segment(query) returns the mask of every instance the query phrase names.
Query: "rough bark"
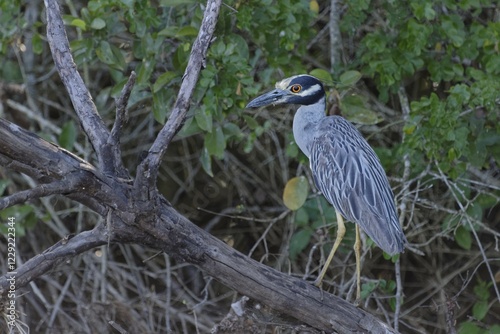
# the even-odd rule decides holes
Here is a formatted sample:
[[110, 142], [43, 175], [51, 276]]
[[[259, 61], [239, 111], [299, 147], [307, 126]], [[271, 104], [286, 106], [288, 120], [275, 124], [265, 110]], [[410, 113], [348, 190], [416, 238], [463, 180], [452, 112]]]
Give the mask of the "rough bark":
[[[178, 259], [195, 265], [230, 288], [262, 303], [282, 314], [292, 316], [304, 323], [327, 332], [354, 333], [389, 333], [391, 329], [375, 317], [345, 301], [327, 293], [300, 279], [289, 276], [264, 265], [240, 253], [196, 226], [176, 211], [158, 192], [155, 185], [158, 166], [166, 148], [183, 121], [214, 30], [221, 0], [209, 0], [198, 37], [194, 45], [174, 111], [140, 166], [138, 176], [135, 181], [125, 177], [128, 173], [117, 160], [119, 156], [118, 137], [120, 124], [115, 124], [112, 135], [103, 123], [73, 63], [56, 0], [46, 0], [49, 42], [53, 51], [55, 63], [61, 77], [67, 76], [73, 79], [63, 80], [84, 130], [92, 143], [100, 165], [95, 166], [58, 146], [50, 143], [8, 121], [0, 119], [0, 165], [17, 172], [22, 172], [36, 180], [40, 186], [0, 199], [0, 209], [31, 199], [56, 194], [63, 195], [85, 205], [103, 217], [104, 222], [93, 229], [62, 240], [39, 255], [32, 258], [17, 269], [16, 282], [18, 288], [45, 274], [57, 265], [97, 246], [109, 243], [134, 243], [163, 251]], [[0, 294], [4, 296], [8, 289], [8, 273], [0, 277]], [[121, 116], [117, 116], [117, 122], [121, 122]]]

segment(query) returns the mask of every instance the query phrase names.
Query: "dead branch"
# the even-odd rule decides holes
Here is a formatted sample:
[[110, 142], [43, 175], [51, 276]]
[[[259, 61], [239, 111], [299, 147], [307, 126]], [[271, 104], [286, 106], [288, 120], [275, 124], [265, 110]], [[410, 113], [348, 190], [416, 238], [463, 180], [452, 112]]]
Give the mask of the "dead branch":
[[[61, 79], [69, 95], [81, 125], [90, 142], [105, 173], [110, 173], [119, 164], [114, 161], [115, 154], [110, 154], [110, 146], [107, 144], [110, 133], [106, 127], [100, 116], [89, 92], [82, 78], [78, 72], [70, 51], [69, 43], [64, 26], [57, 1], [53, 0], [44, 0], [47, 14], [47, 37], [52, 53], [53, 59]], [[112, 149], [119, 150], [116, 146]]]
[[[12, 195], [4, 197], [0, 199], [0, 210], [17, 204], [21, 204], [33, 199], [44, 197], [51, 195], [60, 194], [75, 189], [76, 184], [68, 185], [66, 181], [58, 181], [60, 180], [47, 184], [42, 184], [32, 189], [21, 191]], [[75, 181], [72, 178], [71, 181]]]
[[[21, 287], [47, 272], [59, 264], [83, 252], [108, 242], [136, 243], [166, 252], [179, 260], [194, 264], [229, 287], [263, 303], [280, 313], [292, 316], [316, 328], [344, 333], [358, 332], [385, 333], [392, 331], [373, 316], [345, 301], [327, 293], [304, 281], [284, 274], [257, 262], [231, 248], [223, 242], [197, 227], [181, 215], [160, 195], [151, 203], [148, 211], [143, 211], [145, 207], [128, 204], [138, 201], [131, 196], [130, 186], [120, 179], [105, 177], [87, 164], [82, 164], [79, 158], [61, 149], [56, 151], [53, 145], [31, 133], [8, 122], [0, 119], [0, 136], [7, 139], [0, 147], [0, 162], [15, 158], [19, 165], [32, 167], [25, 170], [32, 178], [49, 182], [60, 178], [70, 180], [85, 175], [84, 181], [79, 184], [79, 192], [67, 196], [82, 203], [99, 213], [106, 219], [106, 226], [100, 224], [92, 230], [62, 241], [17, 269], [16, 283]], [[8, 285], [7, 274], [0, 278], [0, 291], [6, 291]], [[47, 157], [52, 157], [52, 170], [41, 165], [36, 168], [37, 163], [47, 161]], [[18, 160], [8, 148], [13, 146], [18, 147]], [[42, 158], [33, 160], [31, 157], [36, 154]], [[18, 142], [31, 144], [15, 145]], [[12, 129], [16, 129], [15, 135], [11, 133]]]
[[116, 155], [114, 156], [113, 161], [115, 164], [114, 168], [117, 172], [120, 175], [124, 178], [128, 178], [129, 174], [122, 162], [121, 156], [120, 141], [120, 137], [123, 124], [127, 119], [126, 113], [127, 111], [127, 104], [134, 85], [136, 78], [136, 73], [132, 71], [127, 82], [123, 88], [119, 98], [116, 101], [116, 112], [115, 121], [112, 128], [107, 144], [111, 148], [112, 154]]
[[202, 66], [204, 66], [206, 54], [214, 32], [222, 0], [215, 0], [213, 1], [208, 1], [207, 4], [199, 33], [194, 43], [183, 78], [182, 84], [173, 109], [167, 122], [158, 135], [150, 149], [147, 156], [138, 167], [135, 185], [144, 196], [155, 187], [158, 170], [161, 160], [171, 140], [180, 129], [184, 121], [189, 108], [190, 100], [198, 79]]

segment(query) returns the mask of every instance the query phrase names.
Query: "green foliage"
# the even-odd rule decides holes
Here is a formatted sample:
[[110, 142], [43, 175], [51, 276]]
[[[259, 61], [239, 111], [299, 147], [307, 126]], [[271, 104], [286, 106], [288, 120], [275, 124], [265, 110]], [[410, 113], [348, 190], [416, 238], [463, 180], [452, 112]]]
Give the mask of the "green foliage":
[[265, 53], [267, 62], [272, 67], [280, 67], [287, 71], [293, 70], [296, 74], [297, 66], [301, 67], [299, 58], [290, 56], [290, 51], [294, 50], [301, 55], [305, 53], [307, 44], [302, 41], [309, 41], [314, 32], [308, 23], [313, 19], [314, 13], [309, 7], [309, 1], [291, 0], [279, 1], [275, 2], [270, 0], [262, 0], [253, 2], [238, 7], [237, 20], [237, 27], [249, 33], [252, 41], [258, 45]]
[[[256, 59], [250, 59], [249, 42], [257, 44], [263, 52], [256, 53], [264, 56], [272, 67], [289, 67], [292, 60], [298, 65], [300, 58], [290, 54], [291, 49], [305, 50], [305, 36], [312, 36], [308, 25], [314, 14], [308, 7], [308, 1], [288, 1], [276, 3], [268, 1], [255, 1], [240, 7], [236, 4], [237, 11], [233, 12], [227, 7], [222, 8], [215, 39], [208, 52], [207, 62], [193, 96], [193, 106], [194, 120], [188, 120], [180, 135], [201, 134], [205, 136], [203, 153], [199, 160], [207, 173], [211, 173], [211, 157], [221, 159], [229, 142], [246, 139], [245, 151], [251, 150], [254, 141], [268, 124], [263, 127], [252, 127], [248, 136], [243, 135], [239, 118], [249, 98], [256, 95], [261, 87], [254, 84], [250, 74], [252, 69], [251, 65]], [[93, 64], [97, 61], [114, 69], [115, 86], [111, 91], [112, 96], [117, 96], [126, 80], [126, 73], [134, 62], [137, 75], [137, 83], [130, 100], [151, 99], [154, 118], [162, 124], [169, 114], [195, 37], [201, 20], [202, 11], [195, 1], [161, 1], [159, 8], [153, 9], [149, 0], [124, 2], [115, 0], [100, 1], [90, 1], [87, 7], [82, 9], [79, 17], [66, 16], [66, 23], [79, 28], [83, 33], [81, 38], [71, 43], [78, 64]], [[131, 37], [127, 44], [110, 42], [125, 33]], [[244, 31], [250, 35], [250, 39], [244, 39], [237, 29]], [[165, 43], [165, 39], [169, 39], [171, 43]], [[85, 38], [91, 34], [93, 38]], [[269, 76], [265, 83], [270, 81]]]
[[[493, 46], [498, 39], [498, 23], [483, 23], [479, 20], [473, 20], [472, 24], [466, 25], [458, 7], [456, 3], [446, 2], [442, 4], [443, 8], [434, 7], [432, 3], [413, 0], [404, 4], [395, 1], [385, 2], [376, 2], [356, 1], [350, 2], [347, 18], [343, 27], [346, 32], [356, 31], [355, 29], [362, 21], [371, 19], [369, 13], [376, 9], [386, 20], [387, 24], [367, 34], [362, 40], [358, 53], [364, 73], [374, 78], [383, 99], [387, 99], [389, 92], [394, 92], [405, 78], [409, 78], [417, 72], [425, 69], [429, 71], [432, 82], [460, 80], [464, 78], [464, 65], [458, 60], [477, 61], [483, 62], [488, 73], [498, 73], [498, 67], [499, 58], [497, 53], [493, 51]], [[492, 5], [492, 1], [484, 1], [473, 6], [469, 4], [462, 6], [471, 8]], [[472, 11], [471, 16], [476, 17], [480, 15], [480, 11]]]
[[59, 136], [58, 141], [61, 146], [66, 149], [71, 151], [72, 150], [76, 140], [77, 134], [77, 130], [75, 125], [73, 121], [69, 121], [63, 125], [61, 133]]
[[309, 74], [323, 81], [323, 82], [330, 83], [334, 81], [330, 72], [322, 69], [313, 69]]
[[[484, 320], [487, 315], [490, 308], [490, 304], [489, 300], [491, 295], [490, 290], [492, 286], [493, 282], [486, 282], [479, 279], [473, 290], [476, 300], [472, 308], [472, 315], [475, 320], [480, 322]], [[489, 328], [485, 328], [484, 324], [480, 324], [480, 325], [473, 321], [464, 321], [459, 326], [459, 333], [472, 333], [485, 334], [500, 333], [500, 325], [494, 325]]]
[[[257, 94], [263, 87], [254, 83], [251, 71], [256, 62], [264, 58], [271, 68], [261, 73], [263, 85], [271, 85], [275, 71], [284, 69], [291, 74], [303, 68], [300, 55], [306, 51], [307, 42], [314, 34], [311, 23], [317, 13], [310, 9], [308, 1], [293, 0], [274, 2], [265, 0], [242, 4], [235, 2], [222, 7], [214, 40], [208, 52], [206, 63], [193, 96], [192, 105], [194, 120], [188, 120], [181, 134], [190, 135], [202, 134], [205, 138], [204, 154], [200, 160], [205, 171], [209, 172], [212, 156], [220, 160], [224, 155], [224, 151], [230, 142], [245, 140], [245, 151], [251, 150], [255, 140], [269, 124], [251, 129], [244, 135], [241, 119], [242, 113], [249, 99]], [[72, 8], [63, 18], [70, 32], [77, 31], [70, 38], [72, 52], [78, 67], [86, 73], [89, 69], [109, 71], [112, 79], [108, 87], [100, 87], [96, 101], [106, 101], [119, 95], [132, 69], [138, 74], [128, 105], [149, 101], [155, 120], [163, 124], [173, 107], [190, 52], [201, 22], [203, 1], [185, 0], [163, 0], [157, 4], [147, 0], [128, 1], [114, 0], [89, 1], [84, 7]], [[13, 40], [20, 29], [19, 2], [3, 3], [0, 13], [4, 28], [0, 32], [0, 50], [4, 50]], [[22, 78], [17, 66], [3, 66], [4, 78]], [[36, 32], [33, 39], [34, 50], [38, 55], [43, 51], [44, 39]], [[255, 53], [249, 50], [256, 47]]]
[[[105, 0], [103, 1], [91, 1], [80, 10], [78, 17], [68, 15], [64, 17], [66, 24], [76, 27], [81, 31], [80, 38], [71, 40], [71, 45], [75, 60], [79, 66], [104, 66], [110, 70], [114, 81], [114, 86], [109, 90], [102, 90], [100, 94], [105, 94], [102, 98], [117, 97], [127, 79], [127, 73], [131, 70], [135, 70], [137, 74], [136, 84], [129, 103], [148, 99], [152, 100], [154, 117], [159, 121], [163, 123], [168, 112], [167, 106], [173, 104], [174, 89], [173, 85], [179, 83], [191, 45], [197, 30], [198, 19], [192, 21], [191, 34], [187, 28], [183, 31], [174, 24], [184, 25], [194, 14], [186, 15], [186, 8], [174, 8], [169, 12], [169, 8], [154, 8], [149, 0], [129, 1]], [[171, 71], [162, 71], [162, 75], [156, 76], [157, 67], [165, 60], [167, 54], [173, 54], [172, 61], [165, 66], [171, 67]], [[179, 42], [174, 50], [165, 41], [165, 37], [171, 37]], [[169, 26], [167, 18], [173, 12], [173, 24]], [[123, 36], [127, 36], [127, 43], [122, 42]]]
[[[21, 1], [17, 0], [12, 1], [2, 1], [0, 4], [0, 22], [2, 22], [0, 29], [0, 56], [6, 53], [9, 46], [20, 33], [22, 25], [24, 24], [24, 19], [21, 13]], [[2, 73], [0, 70], [0, 74]]]
[[477, 298], [477, 300], [472, 309], [474, 318], [478, 320], [483, 320], [487, 313], [489, 308], [489, 304], [488, 300], [490, 297], [490, 293], [489, 289], [490, 289], [493, 283], [491, 282], [486, 282], [479, 280], [474, 289], [474, 293]]
[[[26, 230], [34, 227], [38, 220], [34, 211], [34, 207], [28, 204], [19, 205], [0, 210], [0, 221], [3, 223], [9, 221], [10, 216], [15, 218], [15, 224], [16, 238], [22, 237], [26, 234]], [[0, 233], [6, 236], [8, 231], [9, 226], [4, 224], [0, 224]]]
[[[389, 260], [393, 263], [396, 263], [400, 256], [400, 254], [398, 254], [392, 255], [392, 256], [385, 252], [383, 252], [383, 255], [384, 259]], [[371, 241], [371, 245], [374, 245], [373, 241]]]
[[349, 88], [353, 86], [362, 78], [362, 74], [360, 72], [351, 70], [345, 72], [340, 75], [338, 88]]
[[290, 241], [289, 248], [289, 256], [292, 261], [296, 260], [298, 254], [302, 253], [302, 252], [309, 244], [312, 236], [315, 232], [310, 228], [304, 228], [298, 230], [292, 237]]
[[430, 29], [427, 25], [418, 23], [415, 19], [394, 21], [399, 23], [399, 34], [395, 36], [386, 31], [380, 30], [366, 36], [361, 43], [361, 60], [365, 65], [364, 72], [369, 75], [375, 77], [379, 89], [384, 97], [390, 91], [395, 89], [403, 79], [414, 74], [416, 70], [421, 68], [424, 64], [422, 57], [422, 52], [426, 45], [429, 38]]
[[341, 91], [341, 96], [339, 103], [339, 107], [342, 113], [342, 116], [354, 123], [358, 124], [371, 125], [379, 123], [382, 119], [370, 107], [367, 98], [355, 93], [352, 89], [358, 81], [362, 78], [362, 74], [359, 71], [349, 70], [342, 73], [339, 77], [339, 82], [335, 86], [336, 90]]
[[461, 324], [460, 323], [459, 331], [458, 329], [459, 334], [478, 334], [482, 333], [482, 329], [479, 326], [472, 322], [465, 322]]
[[479, 325], [471, 321], [467, 321], [460, 324], [458, 332], [460, 334], [500, 334], [500, 325], [494, 325], [487, 329], [484, 329], [484, 326]]
[[455, 236], [455, 240], [459, 246], [465, 249], [466, 250], [470, 250], [472, 242], [472, 239], [470, 231], [468, 231], [465, 227], [461, 226], [460, 226], [456, 229]]
[[359, 95], [353, 93], [347, 95], [340, 100], [340, 108], [344, 117], [350, 121], [357, 124], [370, 125], [377, 124], [381, 122], [383, 119], [372, 110], [367, 107], [368, 103], [367, 99]]
[[0, 179], [0, 195], [1, 197], [11, 182], [10, 180], [6, 179]]
[[307, 200], [302, 207], [295, 211], [294, 224], [296, 227], [296, 231], [290, 241], [289, 250], [290, 258], [293, 260], [308, 246], [313, 235], [317, 229], [336, 220], [335, 210], [333, 208], [323, 197], [319, 197]]
[[[396, 282], [392, 280], [387, 281], [383, 279], [373, 280], [362, 284], [361, 289], [361, 299], [365, 299], [373, 292], [378, 289], [382, 294], [387, 295], [394, 295], [396, 288]], [[389, 300], [392, 310], [394, 310], [396, 301], [394, 297]]]
[[[464, 172], [466, 162], [480, 168], [486, 165], [490, 157], [499, 163], [500, 157], [499, 113], [495, 101], [498, 97], [500, 83], [491, 76], [484, 72], [480, 74], [482, 80], [469, 85], [463, 84], [458, 84], [450, 88], [448, 97], [443, 100], [433, 93], [428, 97], [424, 97], [412, 103], [412, 113], [404, 130], [407, 136], [406, 149], [423, 152], [429, 160], [439, 160], [442, 171], [455, 178]], [[415, 160], [416, 166], [425, 167], [420, 163]], [[473, 70], [475, 74], [479, 74], [477, 70]]]
[[[457, 215], [450, 215], [446, 218], [441, 227], [443, 231], [454, 231], [454, 237], [457, 244], [462, 248], [466, 250], [471, 250], [473, 239], [471, 225], [474, 230], [479, 231], [480, 227], [477, 222], [481, 221], [484, 214], [484, 212], [498, 204], [498, 199], [493, 196], [485, 194], [477, 197], [475, 201], [471, 203], [462, 217]], [[469, 185], [467, 185], [461, 190], [466, 199], [470, 197]]]
[[[5, 55], [11, 45], [16, 43], [22, 32], [22, 27], [25, 23], [25, 19], [21, 12], [21, 2], [18, 0], [12, 1], [4, 1], [0, 2], [0, 55]], [[0, 68], [0, 78], [8, 82], [22, 82], [22, 74], [19, 65], [15, 62], [8, 59], [4, 59]]]

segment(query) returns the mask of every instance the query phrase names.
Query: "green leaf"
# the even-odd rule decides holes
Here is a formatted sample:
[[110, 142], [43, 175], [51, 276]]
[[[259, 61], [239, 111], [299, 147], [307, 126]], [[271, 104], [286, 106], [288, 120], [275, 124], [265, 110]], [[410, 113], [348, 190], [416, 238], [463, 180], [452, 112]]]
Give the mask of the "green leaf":
[[179, 28], [175, 26], [170, 26], [168, 27], [167, 27], [158, 32], [158, 36], [175, 37]]
[[371, 281], [373, 282], [365, 283], [363, 283], [361, 287], [361, 299], [365, 300], [377, 287], [379, 283]]
[[191, 26], [185, 26], [178, 30], [176, 34], [175, 35], [176, 38], [187, 36], [195, 36], [198, 34], [198, 30], [195, 28]]
[[[153, 113], [154, 117], [159, 123], [164, 124], [167, 114], [169, 102], [170, 94], [166, 91], [168, 90], [159, 90], [157, 93], [153, 94]], [[186, 126], [189, 120], [187, 120], [185, 126]]]
[[485, 317], [489, 309], [488, 302], [487, 300], [482, 300], [484, 301], [479, 301], [474, 304], [473, 306], [472, 313], [475, 318], [480, 321], [481, 320]]
[[483, 281], [479, 281], [474, 287], [474, 293], [480, 301], [481, 300], [486, 301], [489, 299], [490, 295], [489, 288], [489, 284]]
[[397, 286], [395, 281], [394, 280], [390, 280], [386, 283], [388, 283], [385, 289], [385, 292], [390, 293], [395, 291], [396, 290], [396, 286]]
[[259, 127], [259, 124], [254, 118], [247, 115], [243, 115], [243, 117], [246, 123], [251, 130], [254, 130]]
[[76, 18], [77, 19], [73, 19], [70, 24], [72, 26], [77, 27], [83, 30], [84, 32], [86, 29], [86, 25], [85, 21], [84, 21], [80, 19]]
[[297, 210], [302, 207], [306, 200], [309, 192], [307, 179], [303, 176], [295, 177], [289, 180], [286, 185], [283, 194], [283, 199], [285, 206], [291, 210]]
[[249, 56], [249, 48], [247, 42], [242, 36], [238, 35], [230, 35], [230, 39], [232, 43], [234, 43], [236, 50], [235, 50], [238, 54], [239, 56], [245, 60], [248, 60]]
[[456, 231], [455, 234], [455, 241], [456, 241], [458, 245], [466, 250], [470, 250], [472, 242], [471, 233], [462, 226], [459, 226]]
[[[2, 66], [0, 70], [0, 77], [2, 80], [11, 81], [15, 81], [22, 82], [23, 78], [22, 73], [18, 64], [18, 63], [8, 60], [4, 60]], [[1, 45], [1, 40], [0, 43]]]
[[77, 134], [75, 125], [73, 121], [69, 121], [63, 125], [61, 133], [58, 138], [58, 141], [61, 146], [66, 149], [71, 151], [73, 148], [74, 144], [76, 140]]
[[96, 30], [100, 30], [106, 27], [106, 23], [103, 19], [98, 17], [93, 20], [91, 24], [91, 28]]
[[496, 197], [492, 194], [480, 194], [475, 201], [475, 204], [480, 205], [483, 209], [487, 209], [492, 207], [498, 203], [498, 201]]
[[314, 69], [309, 73], [310, 75], [315, 77], [322, 81], [326, 82], [327, 83], [332, 83], [333, 81], [331, 74], [327, 71], [322, 69]]
[[199, 127], [203, 130], [207, 132], [212, 132], [213, 123], [211, 111], [205, 106], [202, 106], [196, 110], [195, 113], [195, 119]]
[[90, 11], [95, 12], [99, 10], [104, 4], [99, 1], [89, 1], [87, 6]]
[[125, 60], [120, 50], [106, 41], [101, 41], [98, 48], [96, 50], [96, 54], [99, 59], [104, 63], [110, 65], [119, 70], [124, 70], [125, 66]]
[[122, 52], [119, 48], [114, 45], [111, 45], [111, 49], [115, 60], [114, 64], [114, 68], [119, 70], [120, 71], [124, 71], [127, 65], [125, 59], [125, 58]]
[[5, 191], [5, 190], [7, 187], [11, 182], [10, 180], [6, 179], [1, 179], [0, 182], [0, 196], [2, 196]]
[[481, 332], [481, 328], [475, 324], [471, 322], [465, 322], [460, 325], [459, 330], [458, 329], [459, 334], [480, 334]]
[[450, 214], [444, 219], [442, 224], [441, 225], [443, 231], [445, 231], [449, 229], [453, 229], [460, 223], [460, 219], [459, 216]]
[[195, 3], [195, 0], [161, 0], [160, 3], [161, 6], [170, 7], [172, 7], [180, 5], [192, 4]]
[[148, 84], [150, 80], [151, 76], [156, 64], [156, 61], [147, 59], [144, 59], [140, 64], [138, 69], [137, 72], [137, 83], [140, 84]]
[[308, 225], [309, 221], [309, 216], [306, 209], [303, 207], [302, 207], [295, 212], [294, 220], [294, 224], [297, 226], [301, 227], [305, 227]]
[[223, 131], [226, 137], [229, 138], [234, 138], [238, 140], [242, 139], [243, 137], [241, 130], [236, 124], [228, 122], [223, 124]]
[[500, 334], [500, 325], [495, 325], [491, 326], [487, 332], [487, 334]]
[[296, 259], [297, 255], [303, 251], [307, 246], [308, 245], [310, 240], [313, 233], [314, 232], [310, 229], [302, 229], [294, 234], [291, 239], [290, 241], [289, 250], [290, 257], [292, 261]]
[[[33, 226], [37, 222], [37, 218], [34, 212], [34, 209], [31, 205], [25, 204], [23, 205], [18, 205], [10, 207], [0, 211], [0, 218], [3, 221], [7, 220], [8, 217], [15, 217], [16, 225], [15, 223], [16, 236], [23, 237], [26, 233], [26, 226]], [[7, 226], [3, 224], [0, 224], [0, 232], [7, 234]]]
[[483, 209], [479, 204], [473, 203], [467, 210], [467, 214], [471, 217], [476, 220], [481, 220], [483, 216]]
[[209, 176], [213, 177], [215, 175], [213, 175], [211, 159], [210, 155], [207, 148], [205, 146], [202, 150], [200, 158], [200, 161], [203, 169]]
[[226, 148], [226, 144], [224, 136], [222, 130], [220, 126], [216, 126], [214, 130], [210, 133], [205, 136], [205, 146], [211, 156], [214, 156], [220, 159], [224, 158], [223, 157], [225, 148]]
[[120, 0], [120, 2], [126, 6], [131, 9], [133, 9], [135, 1], [136, 0]]
[[32, 40], [33, 52], [38, 55], [40, 55], [43, 51], [43, 40], [40, 34], [36, 33], [33, 36]]
[[347, 71], [342, 74], [339, 79], [340, 81], [340, 86], [343, 87], [351, 87], [357, 83], [362, 77], [362, 75], [360, 72], [351, 70], [352, 71]]
[[375, 112], [365, 107], [365, 103], [361, 96], [354, 94], [346, 96], [341, 100], [340, 108], [344, 117], [350, 121], [357, 124], [370, 125], [376, 124], [380, 122], [382, 118], [378, 116]]
[[287, 156], [292, 158], [296, 158], [299, 154], [299, 150], [298, 146], [295, 141], [289, 141], [286, 147], [285, 151]]
[[155, 82], [153, 86], [153, 92], [155, 93], [159, 91], [162, 88], [169, 83], [175, 78], [177, 77], [177, 72], [167, 71], [159, 76]]

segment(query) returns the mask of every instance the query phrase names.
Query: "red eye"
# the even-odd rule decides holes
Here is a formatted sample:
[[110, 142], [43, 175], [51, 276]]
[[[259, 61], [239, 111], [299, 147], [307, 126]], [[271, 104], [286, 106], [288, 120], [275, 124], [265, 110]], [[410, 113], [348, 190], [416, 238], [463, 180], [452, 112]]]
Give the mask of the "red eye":
[[300, 92], [302, 88], [301, 85], [297, 84], [296, 84], [292, 86], [291, 86], [290, 90], [292, 90], [290, 91], [294, 93], [298, 93]]

